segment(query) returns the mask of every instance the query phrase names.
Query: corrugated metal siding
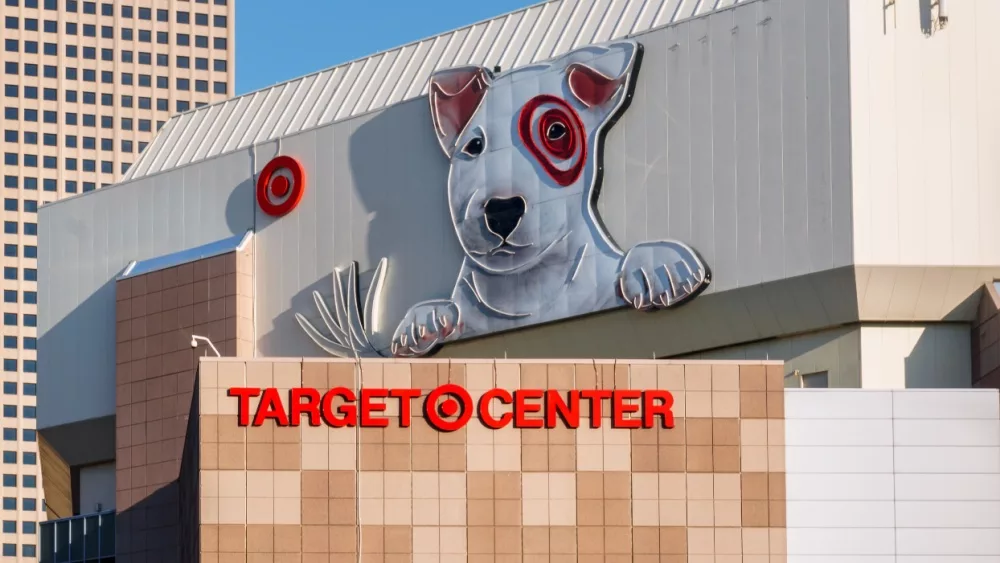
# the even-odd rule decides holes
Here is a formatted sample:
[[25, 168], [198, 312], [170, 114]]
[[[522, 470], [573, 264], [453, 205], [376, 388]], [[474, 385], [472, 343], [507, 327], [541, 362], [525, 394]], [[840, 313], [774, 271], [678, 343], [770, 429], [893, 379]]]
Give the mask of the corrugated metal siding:
[[619, 38], [753, 0], [553, 0], [362, 59], [173, 117], [124, 177], [126, 181], [175, 168], [336, 121], [342, 120], [426, 94], [427, 80], [433, 71], [459, 65], [478, 64], [490, 67], [498, 64], [507, 69], [554, 57], [579, 46]]

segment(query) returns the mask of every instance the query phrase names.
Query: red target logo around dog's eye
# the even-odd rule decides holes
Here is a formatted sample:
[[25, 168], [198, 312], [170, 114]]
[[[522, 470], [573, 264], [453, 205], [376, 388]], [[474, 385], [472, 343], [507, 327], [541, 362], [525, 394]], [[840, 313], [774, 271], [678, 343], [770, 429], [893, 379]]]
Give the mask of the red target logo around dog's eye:
[[282, 216], [292, 211], [301, 200], [306, 188], [306, 177], [303, 169], [297, 160], [288, 156], [278, 156], [269, 162], [261, 172], [257, 180], [256, 193], [258, 205], [266, 214], [276, 217]]
[[548, 95], [541, 95], [531, 99], [522, 109], [518, 118], [518, 133], [521, 141], [526, 148], [539, 163], [548, 176], [561, 186], [566, 187], [577, 181], [582, 173], [587, 157], [585, 130], [578, 115], [568, 103], [559, 97]]

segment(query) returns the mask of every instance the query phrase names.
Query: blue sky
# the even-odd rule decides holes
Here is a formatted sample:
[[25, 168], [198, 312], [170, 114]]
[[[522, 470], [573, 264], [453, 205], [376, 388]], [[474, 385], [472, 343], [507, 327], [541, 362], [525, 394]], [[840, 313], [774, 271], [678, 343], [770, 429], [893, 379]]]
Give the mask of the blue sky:
[[315, 71], [527, 6], [538, 4], [539, 0], [355, 0], [283, 0], [276, 2], [265, 0], [240, 1], [236, 9], [236, 94], [242, 94]]

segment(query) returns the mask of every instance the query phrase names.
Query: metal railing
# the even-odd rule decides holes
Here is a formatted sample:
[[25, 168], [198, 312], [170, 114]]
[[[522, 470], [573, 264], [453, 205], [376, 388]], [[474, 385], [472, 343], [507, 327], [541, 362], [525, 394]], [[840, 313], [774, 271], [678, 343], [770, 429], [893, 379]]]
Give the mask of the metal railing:
[[115, 510], [109, 510], [100, 512], [47, 521], [40, 523], [40, 543], [38, 553], [40, 563], [114, 563], [115, 549]]

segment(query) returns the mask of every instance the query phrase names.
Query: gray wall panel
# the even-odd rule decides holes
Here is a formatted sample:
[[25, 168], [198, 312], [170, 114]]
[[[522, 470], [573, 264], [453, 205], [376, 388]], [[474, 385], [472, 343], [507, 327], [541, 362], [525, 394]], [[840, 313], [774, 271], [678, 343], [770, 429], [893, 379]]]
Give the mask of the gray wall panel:
[[242, 152], [215, 159], [211, 164], [187, 167], [48, 205], [40, 209], [39, 268], [44, 272], [39, 285], [39, 368], [44, 377], [58, 377], [59, 385], [41, 385], [38, 399], [40, 428], [115, 414], [115, 278], [129, 262], [176, 252], [245, 232], [253, 226], [253, 191], [247, 173], [249, 166], [248, 153]]

